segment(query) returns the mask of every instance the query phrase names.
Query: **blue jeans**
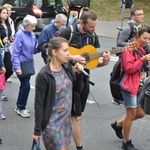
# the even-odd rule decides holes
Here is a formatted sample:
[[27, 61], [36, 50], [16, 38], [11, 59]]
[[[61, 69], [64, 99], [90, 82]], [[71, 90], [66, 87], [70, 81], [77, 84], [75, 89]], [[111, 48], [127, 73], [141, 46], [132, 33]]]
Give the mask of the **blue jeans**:
[[16, 105], [17, 105], [17, 107], [21, 110], [25, 110], [26, 108], [27, 100], [29, 95], [30, 89], [30, 78], [32, 76], [30, 76], [28, 77], [27, 77], [19, 79], [20, 81], [20, 88], [18, 97]]

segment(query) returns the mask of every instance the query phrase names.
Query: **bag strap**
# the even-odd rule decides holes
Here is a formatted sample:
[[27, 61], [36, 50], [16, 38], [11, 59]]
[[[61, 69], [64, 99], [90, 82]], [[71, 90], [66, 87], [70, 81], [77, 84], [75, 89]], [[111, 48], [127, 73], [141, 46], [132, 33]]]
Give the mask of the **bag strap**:
[[[74, 25], [70, 25], [70, 27], [71, 31], [69, 41], [68, 39], [69, 43], [70, 43], [73, 37], [74, 31]], [[93, 34], [93, 39], [92, 37], [93, 46], [95, 43], [95, 31]], [[77, 25], [79, 25], [78, 23]]]
[[128, 22], [128, 24], [130, 28], [131, 32], [130, 33], [129, 39], [127, 40], [129, 40], [135, 36], [137, 32], [137, 28], [135, 28], [132, 22]]
[[70, 25], [70, 27], [71, 31], [69, 41], [68, 39], [69, 43], [70, 43], [72, 39], [73, 35], [74, 28], [73, 25]]
[[4, 47], [1, 37], [1, 31], [0, 33], [0, 47], [4, 48]]

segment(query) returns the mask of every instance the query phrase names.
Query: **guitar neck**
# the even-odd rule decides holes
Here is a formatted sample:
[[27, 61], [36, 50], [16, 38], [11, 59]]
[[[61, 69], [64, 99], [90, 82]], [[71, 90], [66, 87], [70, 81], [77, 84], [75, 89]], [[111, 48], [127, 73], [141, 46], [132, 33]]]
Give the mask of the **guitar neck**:
[[[110, 50], [109, 51], [111, 55], [123, 52], [124, 50], [125, 52], [125, 48], [123, 47], [119, 47], [121, 48], [118, 48]], [[103, 52], [99, 52], [94, 54], [90, 54], [89, 57], [90, 60], [98, 58], [103, 56], [104, 50]], [[107, 52], [106, 50], [105, 52]]]

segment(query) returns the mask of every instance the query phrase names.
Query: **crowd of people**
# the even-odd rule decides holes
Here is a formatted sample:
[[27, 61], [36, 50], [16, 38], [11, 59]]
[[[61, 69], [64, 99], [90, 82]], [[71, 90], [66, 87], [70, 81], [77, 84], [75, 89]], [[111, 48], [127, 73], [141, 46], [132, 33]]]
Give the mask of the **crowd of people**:
[[[90, 82], [88, 77], [83, 74], [83, 70], [90, 74], [90, 70], [86, 68], [86, 59], [79, 55], [72, 55], [69, 51], [69, 46], [73, 46], [79, 49], [87, 45], [93, 45], [96, 49], [100, 47], [99, 39], [95, 31], [98, 21], [98, 17], [95, 11], [89, 10], [84, 10], [80, 16], [80, 21], [72, 27], [70, 25], [66, 26], [67, 18], [64, 14], [57, 14], [54, 20], [50, 24], [45, 26], [37, 39], [33, 31], [34, 31], [37, 23], [37, 19], [34, 16], [28, 15], [24, 18], [21, 28], [15, 34], [14, 25], [11, 16], [11, 5], [6, 4], [0, 8], [0, 47], [1, 51], [0, 56], [0, 120], [6, 119], [6, 117], [2, 111], [2, 100], [4, 96], [3, 92], [5, 88], [5, 81], [15, 72], [20, 82], [20, 86], [16, 103], [15, 112], [19, 115], [24, 118], [30, 117], [30, 112], [26, 107], [30, 90], [30, 79], [32, 74], [28, 75], [22, 77], [23, 71], [22, 64], [25, 62], [33, 62], [31, 65], [34, 67], [34, 62], [33, 55], [40, 52], [45, 64], [37, 74], [35, 84], [35, 101], [34, 105], [35, 115], [35, 121], [33, 138], [36, 142], [40, 142], [42, 138], [46, 150], [70, 150], [71, 138], [72, 136], [77, 150], [83, 150], [82, 131], [81, 127], [82, 115], [85, 109], [90, 89]], [[123, 97], [126, 114], [124, 118], [111, 124], [118, 138], [123, 139], [122, 145], [122, 149], [129, 150], [139, 150], [132, 143], [130, 137], [130, 133], [133, 121], [138, 119], [144, 117], [144, 113], [139, 103], [139, 97], [140, 93], [139, 86], [142, 77], [147, 75], [144, 65], [150, 60], [150, 56], [145, 48], [150, 40], [150, 26], [143, 25], [137, 30], [137, 25], [143, 22], [143, 18], [144, 14], [142, 9], [138, 8], [134, 8], [131, 11], [132, 22], [134, 22], [137, 33], [132, 39], [133, 41], [138, 42], [140, 46], [137, 51], [126, 51], [121, 53], [120, 56], [122, 59], [122, 68], [125, 73], [120, 83], [121, 91]], [[109, 64], [110, 58], [110, 52], [108, 51], [103, 53], [102, 59], [99, 60], [97, 67], [101, 67]], [[119, 43], [122, 39], [123, 46], [128, 45], [127, 38], [128, 40], [131, 30], [124, 29], [118, 41]], [[13, 42], [12, 52], [10, 53], [10, 43]], [[71, 61], [75, 62], [75, 65], [72, 65]], [[71, 41], [69, 40], [71, 35], [72, 35]], [[0, 138], [0, 143], [3, 141]], [[73, 36], [72, 34], [72, 29], [73, 27]]]

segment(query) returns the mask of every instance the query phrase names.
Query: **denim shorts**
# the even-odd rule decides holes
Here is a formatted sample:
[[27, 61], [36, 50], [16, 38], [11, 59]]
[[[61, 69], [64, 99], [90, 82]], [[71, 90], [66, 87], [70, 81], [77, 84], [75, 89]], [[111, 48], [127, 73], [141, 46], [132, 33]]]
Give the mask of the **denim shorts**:
[[139, 99], [140, 95], [140, 91], [136, 96], [134, 96], [130, 93], [125, 91], [122, 89], [121, 88], [121, 92], [124, 102], [124, 104], [126, 108], [135, 108], [139, 106], [140, 106]]

